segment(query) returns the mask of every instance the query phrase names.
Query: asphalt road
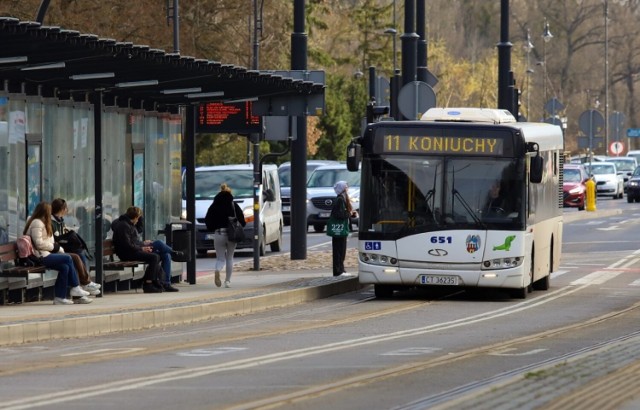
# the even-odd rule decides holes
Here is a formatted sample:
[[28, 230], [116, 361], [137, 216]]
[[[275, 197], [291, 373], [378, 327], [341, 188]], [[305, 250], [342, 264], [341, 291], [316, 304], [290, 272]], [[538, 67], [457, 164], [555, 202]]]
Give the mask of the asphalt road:
[[[533, 292], [526, 300], [515, 300], [498, 291], [468, 292], [447, 288], [397, 293], [392, 300], [375, 300], [371, 288], [290, 308], [187, 326], [87, 339], [33, 344], [3, 349], [3, 363], [0, 375], [0, 409], [60, 408], [119, 408], [153, 409], [175, 407], [194, 409], [242, 409], [263, 408], [312, 409], [471, 408], [475, 409], [594, 408], [637, 408], [640, 384], [632, 371], [640, 352], [638, 291], [640, 266], [638, 239], [640, 206], [602, 198], [598, 209], [621, 209], [617, 215], [565, 223], [562, 264], [552, 277], [550, 290]], [[329, 239], [323, 234], [317, 245]]]

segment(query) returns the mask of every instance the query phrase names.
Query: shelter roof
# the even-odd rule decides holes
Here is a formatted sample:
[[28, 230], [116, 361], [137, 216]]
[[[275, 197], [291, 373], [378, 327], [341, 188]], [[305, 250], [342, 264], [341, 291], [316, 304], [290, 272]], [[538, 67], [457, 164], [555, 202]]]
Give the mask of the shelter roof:
[[100, 90], [107, 99], [111, 98], [114, 105], [128, 107], [174, 111], [178, 106], [199, 101], [227, 101], [249, 99], [271, 96], [300, 96], [324, 93], [324, 85], [310, 81], [288, 78], [233, 65], [170, 53], [144, 45], [122, 42], [55, 26], [45, 26], [36, 22], [24, 21], [9, 17], [0, 17], [0, 78], [9, 92], [21, 92], [61, 98], [83, 99], [83, 95]]

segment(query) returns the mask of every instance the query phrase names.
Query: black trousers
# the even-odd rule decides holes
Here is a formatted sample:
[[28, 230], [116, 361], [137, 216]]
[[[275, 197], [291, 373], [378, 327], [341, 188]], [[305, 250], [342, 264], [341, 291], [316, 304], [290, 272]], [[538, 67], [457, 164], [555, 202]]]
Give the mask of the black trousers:
[[124, 257], [119, 256], [119, 260], [130, 261], [144, 261], [147, 265], [143, 279], [145, 281], [152, 281], [160, 279], [159, 275], [160, 267], [160, 257], [157, 253], [140, 251], [131, 254], [123, 255]]
[[346, 255], [347, 245], [347, 237], [332, 237], [333, 267], [333, 276], [338, 276], [344, 272], [345, 272], [344, 263]]

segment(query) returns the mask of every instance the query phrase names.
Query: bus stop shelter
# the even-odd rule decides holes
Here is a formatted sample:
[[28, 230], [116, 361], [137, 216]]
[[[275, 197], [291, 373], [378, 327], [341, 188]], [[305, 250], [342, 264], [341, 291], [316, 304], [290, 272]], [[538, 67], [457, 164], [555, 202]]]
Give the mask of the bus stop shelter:
[[[324, 84], [281, 76], [208, 60], [184, 56], [149, 47], [79, 32], [8, 17], [0, 17], [0, 93], [6, 95], [25, 95], [60, 101], [81, 101], [93, 106], [93, 155], [98, 159], [103, 158], [103, 106], [180, 115], [186, 155], [181, 161], [186, 168], [188, 211], [194, 209], [195, 127], [198, 103], [217, 101], [265, 101], [274, 98], [310, 98], [324, 94]], [[103, 274], [102, 260], [103, 252], [101, 240], [104, 236], [103, 205], [103, 174], [109, 170], [103, 169], [103, 161], [97, 159], [94, 163], [95, 232], [96, 280], [100, 281]], [[187, 269], [189, 281], [195, 284], [195, 248]], [[188, 212], [187, 219], [194, 223], [194, 212]], [[195, 232], [192, 232], [192, 243], [195, 243]]]

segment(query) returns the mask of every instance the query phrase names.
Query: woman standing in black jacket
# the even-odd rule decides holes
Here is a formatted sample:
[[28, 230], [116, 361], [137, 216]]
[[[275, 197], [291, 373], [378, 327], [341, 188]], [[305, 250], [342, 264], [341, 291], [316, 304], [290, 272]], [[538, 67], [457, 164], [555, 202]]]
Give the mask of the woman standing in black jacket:
[[235, 216], [244, 228], [246, 224], [243, 213], [239, 206], [233, 200], [230, 188], [224, 183], [220, 186], [220, 191], [215, 197], [213, 202], [209, 208], [205, 217], [205, 223], [208, 230], [214, 232], [214, 246], [216, 254], [215, 275], [215, 283], [217, 287], [221, 287], [220, 270], [226, 265], [225, 287], [229, 289], [233, 266], [233, 257], [237, 243], [228, 240], [227, 233], [228, 218]]

